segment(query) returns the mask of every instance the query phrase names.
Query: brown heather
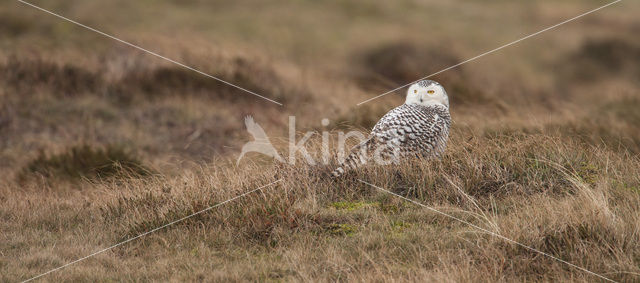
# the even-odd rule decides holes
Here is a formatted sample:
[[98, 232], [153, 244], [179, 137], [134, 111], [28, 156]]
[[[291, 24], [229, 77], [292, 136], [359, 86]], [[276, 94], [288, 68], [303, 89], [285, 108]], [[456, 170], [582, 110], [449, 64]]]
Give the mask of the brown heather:
[[[288, 116], [295, 115], [298, 140], [307, 131], [330, 132], [332, 156], [339, 131], [367, 130], [387, 111], [404, 100], [401, 92], [355, 107], [355, 103], [601, 5], [592, 1], [475, 2], [463, 1], [302, 1], [269, 5], [259, 2], [160, 1], [151, 3], [120, 1], [82, 1], [69, 5], [40, 0], [37, 4], [284, 103], [281, 107], [127, 47], [18, 3], [0, 3], [0, 174], [0, 283], [25, 280], [272, 182], [278, 183], [39, 278], [43, 281], [233, 281], [380, 281], [491, 282], [551, 281], [594, 282], [599, 278], [364, 184], [365, 181], [619, 282], [640, 281], [640, 121], [638, 16], [639, 3], [624, 1], [591, 15], [435, 77], [451, 94], [453, 124], [449, 147], [440, 161], [410, 160], [394, 166], [368, 166], [336, 180], [326, 177], [335, 164], [307, 165], [299, 154], [295, 165], [278, 163], [251, 152], [236, 166], [241, 146], [251, 138], [244, 129], [243, 117], [250, 114], [265, 129], [283, 157], [287, 157]], [[320, 161], [321, 136], [316, 134], [306, 147]], [[328, 127], [321, 126], [321, 118], [331, 119]]]

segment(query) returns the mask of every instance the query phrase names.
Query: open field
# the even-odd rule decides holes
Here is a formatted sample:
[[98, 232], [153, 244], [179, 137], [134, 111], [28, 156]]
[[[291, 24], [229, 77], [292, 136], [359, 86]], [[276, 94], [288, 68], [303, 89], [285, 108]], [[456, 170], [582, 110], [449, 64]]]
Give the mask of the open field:
[[404, 89], [356, 107], [356, 103], [608, 3], [600, 1], [434, 1], [428, 0], [374, 1], [66, 1], [36, 0], [32, 3], [283, 103], [279, 106], [12, 0], [0, 5], [0, 282], [22, 281], [264, 185], [275, 184], [37, 279], [45, 281], [486, 281], [597, 281], [601, 278], [506, 241], [369, 186], [366, 181], [616, 281], [640, 282], [640, 38], [640, 2], [627, 0], [434, 77], [448, 90], [453, 120], [449, 146], [442, 160], [367, 167], [335, 180], [326, 177], [335, 164], [307, 166], [299, 154], [295, 165], [278, 163], [252, 152], [235, 165], [242, 146], [249, 139], [243, 120], [249, 114], [264, 128], [282, 156], [288, 157], [289, 116], [295, 116], [298, 139], [308, 131], [318, 131], [307, 144], [310, 154], [320, 156], [322, 132], [329, 133], [332, 155], [337, 155], [336, 141], [340, 132], [351, 130], [367, 132], [382, 115], [404, 101]]

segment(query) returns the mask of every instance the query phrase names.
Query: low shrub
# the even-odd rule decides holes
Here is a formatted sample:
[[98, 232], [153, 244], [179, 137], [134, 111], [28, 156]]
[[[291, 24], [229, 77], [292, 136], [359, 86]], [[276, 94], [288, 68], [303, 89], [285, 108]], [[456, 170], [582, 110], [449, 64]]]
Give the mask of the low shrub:
[[62, 153], [49, 155], [41, 151], [38, 156], [26, 165], [20, 173], [18, 177], [22, 181], [34, 176], [43, 176], [47, 178], [53, 178], [69, 180], [78, 180], [84, 178], [95, 180], [117, 176], [145, 176], [151, 174], [152, 171], [141, 162], [136, 156], [119, 146], [110, 145], [103, 148], [94, 147], [87, 145], [81, 145], [72, 147]]

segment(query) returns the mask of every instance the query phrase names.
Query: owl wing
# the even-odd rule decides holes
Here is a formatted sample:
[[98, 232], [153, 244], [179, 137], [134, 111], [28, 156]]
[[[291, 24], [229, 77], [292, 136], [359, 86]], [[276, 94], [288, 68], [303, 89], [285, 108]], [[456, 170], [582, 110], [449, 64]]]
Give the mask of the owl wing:
[[437, 106], [429, 107], [405, 104], [393, 109], [383, 116], [373, 128], [369, 139], [353, 148], [350, 154], [332, 174], [337, 177], [366, 163], [368, 159], [378, 152], [384, 160], [389, 160], [390, 156], [400, 157], [396, 154], [405, 155], [415, 155], [419, 157], [430, 157], [439, 155], [444, 149], [448, 135], [450, 120], [449, 112], [446, 108]]
[[432, 153], [434, 148], [439, 148], [443, 147], [442, 143], [446, 141], [450, 121], [450, 117], [446, 109], [436, 106], [431, 107], [427, 106], [413, 105], [404, 104], [392, 110], [383, 116], [377, 124], [373, 127], [371, 134], [378, 144], [386, 144], [390, 146], [399, 148], [404, 153], [418, 153], [421, 155]]

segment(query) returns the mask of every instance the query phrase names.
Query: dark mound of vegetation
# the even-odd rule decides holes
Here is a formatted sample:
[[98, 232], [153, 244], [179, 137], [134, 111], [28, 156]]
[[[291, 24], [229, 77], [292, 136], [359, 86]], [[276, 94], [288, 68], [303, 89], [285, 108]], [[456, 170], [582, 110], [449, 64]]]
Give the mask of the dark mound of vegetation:
[[5, 81], [7, 85], [19, 92], [33, 91], [35, 87], [51, 91], [58, 96], [73, 96], [87, 92], [93, 92], [103, 85], [102, 77], [95, 73], [80, 67], [69, 64], [60, 64], [40, 59], [31, 59], [10, 57], [4, 65], [0, 65], [0, 79]]
[[584, 42], [580, 48], [569, 55], [567, 60], [563, 60], [560, 65], [562, 76], [563, 78], [578, 81], [588, 81], [600, 79], [610, 78], [614, 76], [630, 76], [637, 79], [640, 74], [640, 46], [625, 40], [617, 39], [589, 39]]
[[[174, 96], [183, 97], [196, 97], [246, 102], [257, 98], [237, 88], [183, 67], [172, 65], [153, 68], [136, 68], [124, 74], [121, 79], [108, 83], [104, 73], [90, 70], [70, 63], [61, 64], [40, 59], [10, 57], [6, 63], [0, 66], [0, 79], [9, 87], [19, 93], [31, 93], [37, 90], [48, 91], [59, 97], [72, 97], [89, 93], [96, 94], [107, 94], [118, 102], [126, 104], [132, 103], [138, 98], [147, 100], [154, 98]], [[225, 67], [198, 68], [204, 72], [225, 81], [281, 103], [302, 102], [311, 100], [311, 94], [301, 87], [290, 87], [273, 69], [242, 58], [237, 58], [228, 64], [217, 64]]]
[[[244, 100], [256, 98], [242, 90], [214, 79], [185, 68], [171, 65], [149, 70], [135, 70], [124, 76], [122, 80], [111, 89], [119, 98], [128, 99], [132, 94], [141, 93], [150, 98], [172, 95], [185, 97], [190, 96], [209, 97], [215, 99], [223, 98], [229, 100]], [[287, 87], [280, 77], [271, 69], [261, 65], [252, 63], [242, 58], [236, 58], [229, 69], [224, 70], [216, 69], [203, 71], [215, 77], [279, 102], [304, 101], [311, 97], [307, 91]]]
[[0, 9], [0, 35], [7, 41], [12, 40], [12, 37], [19, 37], [28, 34], [32, 35], [37, 34], [44, 36], [50, 37], [54, 29], [51, 24], [43, 21], [36, 21], [31, 17], [25, 17], [26, 14], [16, 13], [14, 9]]
[[22, 34], [29, 30], [30, 26], [30, 22], [22, 17], [17, 17], [10, 14], [2, 13], [0, 16], [0, 34], [7, 36], [14, 36]]
[[[374, 49], [366, 53], [361, 59], [363, 65], [373, 73], [380, 76], [382, 80], [387, 81], [395, 85], [414, 80], [428, 73], [432, 73], [438, 70], [456, 63], [460, 61], [457, 56], [448, 51], [444, 51], [432, 49], [423, 50], [413, 45], [405, 43], [396, 43]], [[452, 72], [460, 72], [460, 70], [452, 70]]]
[[50, 155], [40, 152], [39, 156], [27, 164], [19, 175], [19, 180], [25, 180], [33, 176], [43, 176], [47, 178], [54, 178], [70, 180], [77, 180], [83, 178], [94, 180], [116, 176], [130, 176], [137, 177], [149, 175], [151, 172], [137, 157], [121, 147], [110, 145], [103, 148], [95, 148], [88, 145], [73, 146], [63, 153]]
[[[456, 64], [462, 61], [451, 49], [432, 47], [420, 47], [407, 43], [393, 43], [388, 45], [363, 52], [364, 56], [356, 56], [356, 62], [355, 79], [362, 88], [368, 91], [374, 91], [378, 92], [385, 91], [429, 75]], [[453, 103], [463, 103], [478, 102], [484, 100], [484, 94], [469, 86], [468, 77], [460, 66], [429, 78], [437, 81], [445, 86], [448, 92], [455, 93], [451, 98]]]

